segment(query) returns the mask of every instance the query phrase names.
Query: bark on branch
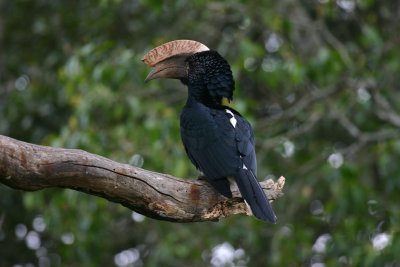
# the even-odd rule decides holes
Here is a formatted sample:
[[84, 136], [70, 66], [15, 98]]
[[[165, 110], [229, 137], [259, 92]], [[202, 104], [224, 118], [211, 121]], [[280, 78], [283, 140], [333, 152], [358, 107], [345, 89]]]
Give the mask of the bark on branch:
[[[242, 200], [236, 185], [231, 185], [234, 198], [228, 199], [217, 193], [204, 181], [183, 179], [164, 174], [153, 172], [125, 164], [118, 163], [103, 157], [80, 150], [72, 149], [55, 148], [30, 144], [0, 135], [0, 182], [12, 188], [27, 191], [34, 191], [52, 187], [67, 188], [102, 197], [110, 201], [119, 203], [139, 213], [155, 219], [179, 222], [213, 221], [236, 214], [251, 214]], [[263, 181], [261, 184], [271, 201], [281, 196], [285, 180], [282, 176], [277, 182], [270, 180]]]

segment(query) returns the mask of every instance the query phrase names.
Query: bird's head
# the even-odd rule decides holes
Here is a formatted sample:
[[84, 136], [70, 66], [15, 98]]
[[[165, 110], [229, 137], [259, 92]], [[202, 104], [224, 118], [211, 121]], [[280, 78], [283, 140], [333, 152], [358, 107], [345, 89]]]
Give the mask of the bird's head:
[[226, 60], [216, 51], [212, 51], [206, 46], [198, 42], [190, 40], [176, 40], [154, 48], [145, 55], [142, 60], [147, 65], [153, 68], [151, 72], [147, 75], [146, 81], [158, 78], [168, 78], [179, 79], [189, 87], [189, 93], [200, 101], [212, 104], [221, 104], [225, 99], [230, 100], [232, 99], [234, 87], [234, 81], [230, 67]]

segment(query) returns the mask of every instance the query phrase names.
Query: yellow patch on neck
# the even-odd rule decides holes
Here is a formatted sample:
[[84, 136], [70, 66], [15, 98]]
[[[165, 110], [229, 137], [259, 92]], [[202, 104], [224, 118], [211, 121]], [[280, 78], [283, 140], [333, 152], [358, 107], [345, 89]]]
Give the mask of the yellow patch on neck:
[[223, 97], [221, 101], [221, 104], [225, 106], [230, 106], [230, 102], [231, 102], [228, 98], [224, 97]]

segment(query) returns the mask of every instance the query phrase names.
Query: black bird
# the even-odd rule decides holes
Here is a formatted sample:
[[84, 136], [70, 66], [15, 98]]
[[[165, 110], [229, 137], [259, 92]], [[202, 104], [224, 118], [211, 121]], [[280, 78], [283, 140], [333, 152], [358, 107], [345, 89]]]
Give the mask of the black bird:
[[160, 78], [171, 78], [180, 79], [188, 88], [188, 98], [180, 117], [180, 125], [181, 137], [188, 156], [192, 162], [204, 175], [206, 180], [220, 193], [228, 198], [232, 197], [228, 178], [234, 177], [242, 196], [251, 209], [253, 214], [259, 219], [276, 223], [276, 217], [268, 200], [256, 177], [256, 158], [252, 128], [248, 121], [235, 110], [225, 104], [233, 99], [234, 81], [230, 67], [226, 60], [215, 51], [211, 51], [204, 45], [198, 42], [189, 40], [176, 40], [157, 47], [146, 54], [143, 59], [144, 63], [153, 68], [145, 80]]

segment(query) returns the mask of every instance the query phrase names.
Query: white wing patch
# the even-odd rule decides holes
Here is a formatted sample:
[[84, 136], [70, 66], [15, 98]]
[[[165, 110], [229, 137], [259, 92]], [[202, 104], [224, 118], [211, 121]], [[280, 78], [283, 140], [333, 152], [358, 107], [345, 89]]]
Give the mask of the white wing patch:
[[[224, 110], [233, 117], [230, 118], [230, 122], [235, 129], [237, 122], [237, 121], [233, 113], [233, 112], [228, 109]], [[248, 170], [247, 166], [243, 163], [242, 169], [247, 170]], [[239, 157], [242, 158], [242, 156]]]
[[229, 114], [233, 117], [230, 118], [230, 122], [235, 129], [237, 122], [237, 121], [233, 113], [233, 112], [228, 109], [224, 110], [227, 111], [225, 112]]

